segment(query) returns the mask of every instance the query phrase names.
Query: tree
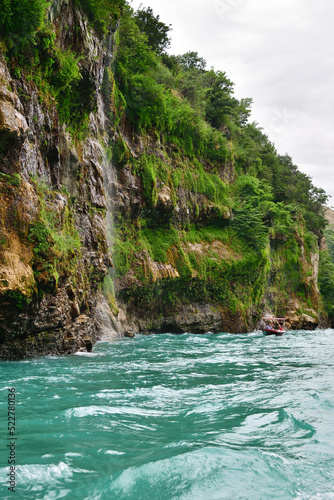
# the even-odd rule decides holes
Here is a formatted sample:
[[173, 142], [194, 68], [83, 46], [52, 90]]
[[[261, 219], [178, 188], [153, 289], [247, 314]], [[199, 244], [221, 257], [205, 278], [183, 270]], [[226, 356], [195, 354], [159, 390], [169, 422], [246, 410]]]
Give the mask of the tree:
[[134, 19], [140, 30], [143, 33], [147, 36], [147, 42], [150, 47], [159, 55], [167, 48], [170, 46], [170, 40], [168, 36], [168, 32], [172, 29], [171, 25], [167, 25], [160, 21], [160, 16], [155, 16], [151, 7], [144, 9], [141, 4], [134, 16]]
[[240, 126], [245, 126], [251, 114], [251, 107], [253, 103], [253, 102], [252, 98], [242, 98], [239, 103], [235, 110], [235, 119], [236, 123]]
[[206, 118], [212, 126], [218, 129], [226, 124], [226, 116], [234, 116], [236, 108], [239, 106], [239, 101], [233, 97], [232, 98], [234, 84], [229, 80], [224, 72], [218, 71], [216, 72], [212, 69], [206, 72], [203, 78], [203, 85], [206, 89]]
[[178, 56], [172, 55], [166, 54], [168, 53], [163, 53], [161, 56], [161, 60], [164, 65], [171, 71], [174, 76], [176, 76], [180, 70], [180, 64]]
[[196, 69], [200, 71], [204, 71], [206, 66], [206, 62], [203, 58], [199, 57], [198, 53], [194, 51], [190, 51], [182, 55], [177, 56], [180, 63], [184, 70], [191, 70]]

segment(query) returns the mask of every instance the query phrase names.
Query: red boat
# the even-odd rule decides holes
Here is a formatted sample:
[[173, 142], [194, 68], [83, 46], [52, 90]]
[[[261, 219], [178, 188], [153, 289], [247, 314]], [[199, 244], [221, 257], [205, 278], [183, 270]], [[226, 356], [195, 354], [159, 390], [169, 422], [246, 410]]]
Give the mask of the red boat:
[[286, 331], [285, 327], [284, 326], [286, 318], [264, 317], [262, 319], [267, 322], [263, 329], [263, 333], [266, 335], [271, 335], [282, 336]]

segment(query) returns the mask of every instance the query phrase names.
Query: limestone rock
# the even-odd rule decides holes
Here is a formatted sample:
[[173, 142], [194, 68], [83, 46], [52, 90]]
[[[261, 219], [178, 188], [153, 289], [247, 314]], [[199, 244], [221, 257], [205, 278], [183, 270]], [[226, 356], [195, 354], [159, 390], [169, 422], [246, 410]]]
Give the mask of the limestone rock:
[[10, 79], [2, 57], [0, 57], [0, 133], [12, 134], [19, 136], [27, 131], [28, 127], [26, 120], [22, 113], [23, 111], [22, 105], [17, 95], [9, 89], [10, 85]]

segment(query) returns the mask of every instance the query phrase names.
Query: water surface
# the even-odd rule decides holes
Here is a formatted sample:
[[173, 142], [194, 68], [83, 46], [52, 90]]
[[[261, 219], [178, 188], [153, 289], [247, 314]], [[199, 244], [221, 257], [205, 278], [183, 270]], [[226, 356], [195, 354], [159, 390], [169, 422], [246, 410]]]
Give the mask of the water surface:
[[[1, 499], [102, 499], [128, 500], [299, 499], [334, 499], [334, 330], [321, 330], [314, 332], [288, 332], [282, 337], [264, 337], [259, 331], [248, 335], [166, 335], [139, 336], [110, 343], [98, 343], [92, 353], [71, 356], [38, 358], [16, 362], [0, 362], [0, 406], [1, 410], [0, 495]], [[7, 401], [8, 387], [16, 388], [16, 494], [7, 490]]]

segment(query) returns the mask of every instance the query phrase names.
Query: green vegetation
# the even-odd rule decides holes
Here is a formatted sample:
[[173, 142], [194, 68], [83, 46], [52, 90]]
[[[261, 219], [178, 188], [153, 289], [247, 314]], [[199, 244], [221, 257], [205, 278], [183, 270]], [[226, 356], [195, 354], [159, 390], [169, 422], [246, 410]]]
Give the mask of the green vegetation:
[[[1, 14], [0, 23], [0, 29], [1, 37], [5, 39], [8, 47], [12, 49], [17, 53], [28, 46], [35, 42], [38, 32], [44, 25], [46, 12], [49, 2], [48, 0], [0, 0], [0, 7]], [[92, 25], [99, 31], [106, 34], [109, 29], [112, 22], [119, 18], [125, 5], [125, 0], [74, 0], [75, 4], [84, 11]]]
[[[116, 57], [113, 68], [118, 90], [126, 103], [125, 112], [135, 132], [158, 135], [165, 145], [172, 148], [171, 153], [178, 151], [180, 155], [198, 160], [203, 159], [202, 165], [210, 164], [211, 170], [215, 170], [220, 162], [233, 161], [239, 176], [250, 175], [262, 182], [261, 187], [253, 196], [257, 196], [263, 202], [263, 195], [274, 204], [281, 203], [288, 204], [295, 211], [301, 211], [308, 228], [319, 235], [325, 226], [323, 214], [323, 205], [327, 198], [323, 190], [314, 187], [309, 177], [299, 171], [288, 155], [280, 156], [267, 137], [256, 124], [248, 124], [247, 120], [250, 113], [251, 99], [243, 99], [239, 101], [233, 97], [233, 84], [222, 71], [205, 70], [206, 62], [194, 51], [180, 56], [158, 55], [161, 51], [153, 44], [147, 42], [147, 34], [151, 28], [151, 22], [154, 17], [152, 10], [133, 12], [127, 9], [121, 20]], [[163, 24], [160, 28], [161, 37], [166, 31], [167, 27]], [[275, 211], [271, 210], [271, 217]]]
[[[233, 84], [224, 72], [206, 69], [206, 61], [195, 52], [174, 56], [163, 52], [169, 43], [168, 34], [171, 28], [163, 24], [151, 9], [140, 9], [135, 14], [130, 8], [124, 11], [117, 36], [117, 50], [112, 69], [118, 100], [121, 95], [123, 122], [125, 117], [134, 134], [140, 134], [164, 151], [166, 162], [159, 155], [146, 151], [134, 160], [120, 140], [116, 142], [113, 160], [118, 167], [130, 166], [133, 174], [141, 177], [145, 207], [136, 223], [137, 230], [130, 229], [133, 223], [131, 219], [118, 218], [117, 233], [114, 249], [117, 276], [122, 277], [131, 269], [143, 285], [126, 292], [128, 300], [150, 300], [151, 292], [163, 302], [202, 300], [228, 304], [231, 309], [240, 310], [259, 304], [268, 285], [279, 294], [275, 310], [283, 312], [291, 296], [298, 296], [305, 303], [310, 300], [305, 286], [306, 270], [310, 262], [309, 254], [316, 251], [326, 225], [322, 209], [327, 198], [324, 191], [313, 186], [311, 178], [300, 172], [288, 155], [281, 156], [257, 124], [248, 122], [252, 100], [248, 98], [237, 100], [234, 96]], [[164, 264], [172, 262], [181, 278], [153, 283], [141, 266], [135, 265], [141, 252], [147, 252], [153, 260]], [[168, 186], [172, 207], [185, 202], [189, 215], [180, 222], [173, 211], [161, 208], [159, 194], [163, 186]], [[236, 177], [223, 182], [221, 175], [232, 164]], [[114, 107], [114, 125], [121, 134], [119, 111]], [[305, 246], [307, 263], [303, 261], [299, 243]], [[214, 245], [217, 241], [225, 246], [220, 255]]]
[[30, 303], [32, 299], [31, 298], [24, 295], [18, 291], [9, 290], [5, 292], [5, 297], [11, 300], [15, 300], [15, 304], [18, 309], [23, 309]]
[[325, 309], [328, 315], [332, 322], [334, 321], [334, 264], [331, 255], [328, 251], [324, 251], [320, 253], [319, 280], [319, 288], [323, 298]]
[[110, 26], [115, 19], [118, 19], [121, 14], [125, 4], [125, 0], [75, 0], [75, 4], [83, 10], [87, 16], [89, 20], [96, 30], [106, 34], [110, 28]]
[[[14, 77], [25, 76], [27, 80], [32, 80], [40, 90], [40, 98], [48, 103], [55, 99], [61, 121], [66, 123], [73, 136], [81, 140], [87, 132], [87, 127], [89, 114], [95, 109], [95, 83], [92, 77], [79, 63], [82, 58], [79, 47], [76, 52], [71, 48], [64, 51], [60, 49], [57, 41], [55, 28], [47, 22], [47, 9], [50, 3], [45, 0], [0, 0], [0, 39], [10, 69]], [[106, 35], [112, 23], [119, 19], [126, 0], [75, 0], [76, 5], [82, 9], [100, 35]]]
[[134, 15], [134, 19], [138, 26], [141, 32], [147, 36], [147, 43], [150, 48], [156, 51], [157, 54], [161, 54], [164, 50], [170, 46], [170, 41], [167, 33], [171, 30], [171, 25], [168, 26], [161, 22], [159, 15], [155, 17], [151, 6], [145, 9], [140, 7]]
[[37, 281], [40, 285], [44, 283], [47, 288], [57, 287], [59, 276], [68, 275], [75, 269], [81, 245], [80, 237], [74, 225], [73, 216], [69, 208], [68, 198], [66, 206], [63, 209], [55, 210], [55, 200], [57, 197], [57, 191], [52, 190], [42, 182], [35, 182], [37, 194], [41, 205], [40, 216], [40, 220], [32, 224], [29, 229], [28, 239], [34, 246], [33, 251], [35, 255], [33, 265], [34, 273]]
[[329, 253], [332, 261], [334, 262], [334, 231], [332, 225], [328, 227], [325, 232], [326, 241]]
[[1, 36], [6, 42], [8, 48], [14, 53], [24, 50], [27, 46], [34, 42], [38, 30], [42, 25], [47, 5], [46, 0], [0, 0], [0, 7], [1, 14], [0, 21], [0, 30]]
[[331, 320], [334, 324], [334, 234], [333, 225], [334, 224], [330, 223], [324, 232], [326, 239], [328, 250], [324, 250], [320, 252], [319, 277], [319, 288], [321, 292], [324, 302], [325, 309]]
[[118, 310], [116, 302], [115, 295], [114, 285], [111, 277], [108, 273], [104, 279], [102, 286], [102, 292], [106, 299], [108, 304], [111, 311], [115, 316], [118, 314]]
[[12, 175], [5, 174], [0, 172], [0, 180], [2, 180], [6, 182], [7, 184], [18, 187], [21, 185], [21, 178], [20, 174], [16, 173], [15, 173]]
[[[324, 191], [313, 186], [311, 178], [299, 171], [289, 155], [280, 155], [259, 126], [249, 121], [252, 99], [235, 99], [233, 83], [223, 71], [207, 68], [206, 61], [196, 52], [174, 55], [166, 54], [171, 27], [163, 23], [150, 7], [140, 7], [136, 13], [124, 0], [74, 0], [76, 6], [87, 16], [90, 27], [105, 45], [113, 47], [113, 58], [105, 69], [101, 89], [96, 89], [96, 83], [84, 63], [80, 45], [61, 50], [56, 29], [46, 21], [49, 2], [42, 0], [1, 0], [0, 41], [12, 75], [33, 82], [40, 91], [39, 99], [45, 103], [56, 102], [60, 119], [78, 141], [86, 136], [89, 116], [96, 108], [96, 92], [101, 91], [105, 106], [109, 139], [107, 155], [119, 171], [135, 176], [139, 186], [142, 208], [138, 211], [125, 208], [115, 213], [115, 235], [113, 244], [114, 276], [122, 281], [129, 272], [131, 285], [122, 292], [128, 300], [174, 304], [178, 302], [209, 301], [243, 313], [253, 306], [259, 310], [266, 288], [276, 296], [276, 312], [283, 314], [290, 296], [298, 296], [306, 304], [310, 299], [306, 284], [312, 252], [317, 252], [326, 226], [323, 210], [327, 197]], [[58, 277], [71, 271], [69, 262], [76, 262], [80, 244], [68, 202], [61, 216], [54, 211], [55, 191], [38, 183], [36, 187], [41, 205], [41, 218], [30, 227], [29, 238], [34, 247], [36, 277], [57, 283]], [[332, 310], [334, 272], [327, 253], [323, 253], [320, 268], [320, 287], [327, 312], [334, 318]], [[171, 265], [180, 277], [156, 279], [147, 265], [147, 256], [163, 266]], [[112, 310], [116, 311], [115, 296], [111, 276], [107, 276], [102, 288]], [[1, 179], [14, 186], [20, 186], [20, 174], [9, 175], [2, 174]], [[334, 248], [329, 237], [329, 251]]]

